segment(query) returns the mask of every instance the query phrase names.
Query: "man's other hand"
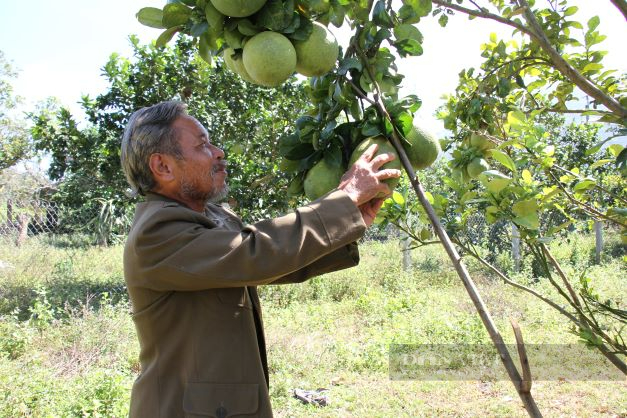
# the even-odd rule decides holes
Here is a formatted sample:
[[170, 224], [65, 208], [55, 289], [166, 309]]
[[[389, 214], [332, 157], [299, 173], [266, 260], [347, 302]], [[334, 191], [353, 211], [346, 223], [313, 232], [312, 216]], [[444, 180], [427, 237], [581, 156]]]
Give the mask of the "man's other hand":
[[359, 206], [359, 209], [362, 215], [364, 222], [369, 228], [373, 223], [378, 212], [384, 203], [384, 199], [379, 198], [375, 198]]
[[[354, 203], [359, 207], [369, 202], [380, 194], [387, 196], [391, 195], [391, 190], [383, 180], [391, 178], [397, 178], [401, 176], [401, 171], [396, 169], [387, 169], [379, 170], [384, 164], [395, 159], [395, 155], [391, 153], [387, 153], [375, 156], [378, 146], [374, 143], [362, 155], [348, 171], [344, 174], [338, 187], [338, 189], [345, 191]], [[370, 212], [374, 206], [371, 206], [368, 211]]]

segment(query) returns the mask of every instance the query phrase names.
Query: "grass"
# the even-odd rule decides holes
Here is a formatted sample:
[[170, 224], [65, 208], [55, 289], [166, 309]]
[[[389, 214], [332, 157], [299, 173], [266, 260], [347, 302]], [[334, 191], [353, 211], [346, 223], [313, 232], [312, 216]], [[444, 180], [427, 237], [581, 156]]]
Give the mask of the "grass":
[[[388, 373], [390, 344], [449, 344], [462, 350], [480, 346], [490, 349], [490, 340], [466, 292], [442, 250], [434, 245], [413, 252], [413, 271], [403, 272], [398, 242], [370, 242], [362, 244], [360, 267], [316, 278], [299, 285], [268, 286], [261, 289], [270, 362], [272, 403], [277, 417], [322, 417], [527, 416], [515, 391], [499, 367], [475, 373], [462, 363], [453, 365], [453, 370], [473, 377], [455, 381], [391, 380]], [[138, 349], [121, 270], [121, 247], [100, 248], [83, 246], [80, 240], [50, 241], [32, 238], [18, 250], [10, 244], [0, 246], [0, 374], [0, 417], [126, 417], [130, 390], [138, 371]], [[594, 351], [580, 351], [577, 356], [531, 363], [535, 376], [551, 369], [553, 379], [534, 381], [533, 394], [544, 416], [627, 416], [627, 381], [571, 380], [573, 370], [598, 366], [604, 359]], [[469, 259], [468, 267], [506, 342], [514, 342], [509, 319], [517, 319], [528, 344], [577, 344], [577, 337], [569, 331], [569, 323], [548, 306], [522, 292], [499, 283]], [[627, 279], [619, 245], [610, 241], [601, 266], [590, 264], [593, 238], [574, 234], [567, 246], [556, 244], [551, 248], [570, 273], [585, 271], [600, 294], [626, 304]], [[306, 406], [291, 396], [294, 388], [309, 389], [325, 388], [330, 403], [325, 407]], [[531, 266], [527, 262], [516, 278], [545, 293], [553, 294], [545, 280], [531, 278]]]

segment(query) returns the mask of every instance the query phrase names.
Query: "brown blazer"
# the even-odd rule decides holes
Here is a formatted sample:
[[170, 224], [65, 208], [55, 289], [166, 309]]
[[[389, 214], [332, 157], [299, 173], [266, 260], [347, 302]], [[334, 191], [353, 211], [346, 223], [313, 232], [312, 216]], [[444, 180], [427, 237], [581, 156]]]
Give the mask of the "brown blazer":
[[200, 214], [177, 202], [156, 194], [149, 194], [146, 201], [137, 205], [134, 221], [124, 251], [124, 272], [133, 309], [133, 316], [140, 344], [141, 373], [132, 389], [130, 416], [152, 418], [197, 417], [272, 417], [268, 389], [268, 376], [261, 310], [256, 285], [301, 282], [315, 275], [354, 266], [360, 261], [355, 241], [363, 235], [365, 226], [357, 208], [343, 191], [334, 191], [286, 216], [245, 226], [234, 213], [216, 205], [208, 205], [205, 214]]

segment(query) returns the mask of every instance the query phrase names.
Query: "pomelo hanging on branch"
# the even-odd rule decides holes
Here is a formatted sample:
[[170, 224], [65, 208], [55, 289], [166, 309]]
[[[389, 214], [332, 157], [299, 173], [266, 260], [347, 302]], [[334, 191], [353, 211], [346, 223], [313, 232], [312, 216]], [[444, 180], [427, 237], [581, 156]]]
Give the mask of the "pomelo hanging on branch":
[[324, 158], [310, 169], [305, 177], [304, 184], [304, 190], [306, 197], [310, 200], [314, 200], [322, 196], [335, 188], [339, 185], [341, 178], [345, 171], [341, 165], [337, 166], [333, 166], [327, 162]]
[[416, 125], [414, 125], [406, 138], [409, 144], [403, 144], [405, 150], [413, 168], [417, 170], [420, 169], [424, 169], [432, 165], [436, 160], [441, 150], [439, 142], [433, 135], [424, 129]]
[[243, 61], [245, 69], [252, 79], [258, 84], [270, 87], [275, 87], [281, 84], [289, 78], [294, 72], [296, 65], [296, 53], [292, 44], [286, 37], [278, 33], [270, 31], [264, 31], [254, 36], [245, 44], [243, 52]]
[[339, 46], [335, 37], [326, 27], [319, 23], [314, 22], [312, 31], [308, 39], [301, 41], [293, 41], [297, 56], [296, 71], [301, 74], [310, 77], [323, 75], [333, 69], [337, 60], [339, 50]]
[[244, 17], [249, 16], [260, 10], [266, 2], [266, 0], [211, 0], [211, 2], [218, 11], [227, 16], [234, 17]]
[[[277, 87], [296, 71], [308, 76], [321, 76], [334, 68], [339, 49], [336, 39], [327, 28], [319, 23], [314, 23], [312, 19], [328, 15], [330, 3], [326, 0], [312, 2], [288, 0], [183, 0], [169, 2], [162, 10], [154, 7], [142, 8], [137, 14], [138, 21], [145, 25], [166, 30], [157, 39], [157, 46], [165, 46], [178, 32], [198, 38], [199, 55], [209, 64], [213, 63], [212, 57], [229, 49], [223, 56], [228, 67], [247, 81], [267, 87]], [[295, 45], [298, 50], [298, 60], [296, 54]], [[242, 53], [242, 48], [250, 51]], [[350, 6], [341, 6], [342, 10]], [[243, 54], [243, 61], [238, 58]]]

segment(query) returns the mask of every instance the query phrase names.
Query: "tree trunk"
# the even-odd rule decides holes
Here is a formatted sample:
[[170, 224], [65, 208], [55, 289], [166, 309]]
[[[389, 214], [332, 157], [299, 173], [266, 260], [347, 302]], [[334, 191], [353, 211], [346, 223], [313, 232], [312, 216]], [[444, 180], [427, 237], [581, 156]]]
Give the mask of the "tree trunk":
[[520, 252], [520, 234], [516, 225], [512, 223], [512, 255], [514, 266], [515, 271], [520, 271], [520, 263], [521, 259]]

